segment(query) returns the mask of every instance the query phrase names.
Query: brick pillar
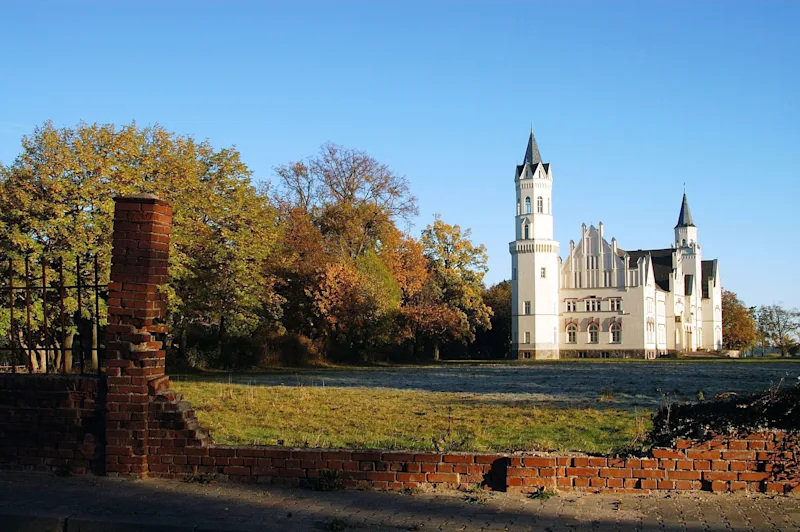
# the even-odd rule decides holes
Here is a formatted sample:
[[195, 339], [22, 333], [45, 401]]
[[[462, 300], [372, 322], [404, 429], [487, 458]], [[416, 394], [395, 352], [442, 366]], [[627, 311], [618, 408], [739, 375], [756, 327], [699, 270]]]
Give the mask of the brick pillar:
[[148, 471], [148, 454], [149, 406], [151, 390], [166, 388], [165, 353], [153, 334], [165, 331], [165, 326], [156, 323], [165, 316], [166, 302], [157, 288], [168, 282], [168, 264], [172, 209], [170, 204], [149, 194], [115, 198], [111, 273], [109, 286], [108, 323], [106, 338], [107, 377], [106, 474], [113, 476], [146, 476]]

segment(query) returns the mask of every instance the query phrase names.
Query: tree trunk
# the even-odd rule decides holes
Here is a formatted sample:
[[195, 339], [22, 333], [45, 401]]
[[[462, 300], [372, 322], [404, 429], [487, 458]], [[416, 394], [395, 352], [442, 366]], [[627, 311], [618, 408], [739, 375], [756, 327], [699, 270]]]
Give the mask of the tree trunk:
[[73, 368], [73, 347], [75, 335], [75, 331], [67, 333], [65, 337], [65, 342], [63, 346], [63, 365], [65, 373], [71, 373]]
[[39, 357], [39, 372], [45, 372], [47, 367], [47, 348], [43, 349], [37, 348], [36, 351]]
[[98, 359], [98, 330], [99, 324], [96, 316], [92, 316], [92, 320], [91, 357], [91, 370], [97, 370], [99, 366]]
[[434, 342], [433, 353], [433, 360], [435, 361], [439, 361], [440, 359], [439, 346], [438, 342]]
[[26, 342], [22, 330], [18, 329], [17, 334], [18, 334], [19, 346], [24, 349], [23, 353], [26, 359], [26, 365], [28, 369], [29, 373], [39, 373], [39, 366], [36, 357], [35, 353]]

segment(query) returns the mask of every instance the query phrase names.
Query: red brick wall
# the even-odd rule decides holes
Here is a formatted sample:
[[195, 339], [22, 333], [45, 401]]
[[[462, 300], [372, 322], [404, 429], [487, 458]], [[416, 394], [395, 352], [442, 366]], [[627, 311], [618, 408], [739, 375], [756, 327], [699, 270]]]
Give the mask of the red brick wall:
[[168, 478], [182, 478], [188, 475], [205, 475], [222, 480], [298, 485], [319, 477], [323, 470], [337, 471], [345, 486], [395, 490], [428, 485], [454, 488], [481, 485], [487, 489], [528, 492], [544, 489], [644, 493], [654, 490], [684, 490], [739, 491], [800, 494], [800, 437], [795, 433], [756, 433], [743, 439], [718, 438], [704, 442], [681, 441], [676, 449], [655, 449], [645, 457], [627, 458], [612, 458], [581, 455], [533, 455], [455, 454], [218, 446], [197, 443], [183, 436], [154, 451], [151, 456], [160, 462], [156, 470], [151, 460], [150, 475]]
[[95, 377], [85, 376], [62, 376], [18, 375], [0, 374], [0, 469], [70, 472], [74, 474], [83, 474], [91, 471], [102, 472], [103, 407], [102, 396], [102, 381]]

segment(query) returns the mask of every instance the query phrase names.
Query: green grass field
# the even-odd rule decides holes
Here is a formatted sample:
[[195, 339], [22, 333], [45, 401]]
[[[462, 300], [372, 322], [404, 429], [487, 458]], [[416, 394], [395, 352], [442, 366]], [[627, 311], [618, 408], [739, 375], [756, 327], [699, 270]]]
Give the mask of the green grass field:
[[249, 386], [221, 383], [195, 382], [173, 382], [173, 388], [193, 404], [201, 423], [210, 429], [215, 443], [242, 445], [257, 444], [296, 447], [401, 449], [413, 450], [505, 452], [523, 450], [578, 451], [606, 454], [641, 443], [650, 426], [650, 412], [620, 409], [601, 403], [591, 408], [574, 408], [537, 405], [532, 402], [488, 399], [480, 394], [435, 392], [373, 388], [298, 387], [294, 386]]

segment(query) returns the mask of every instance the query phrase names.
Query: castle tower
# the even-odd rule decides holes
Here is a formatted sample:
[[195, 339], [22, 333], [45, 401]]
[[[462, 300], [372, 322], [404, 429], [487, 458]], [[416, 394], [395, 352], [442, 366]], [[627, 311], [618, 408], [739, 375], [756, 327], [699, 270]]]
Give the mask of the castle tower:
[[531, 130], [523, 162], [517, 166], [515, 176], [516, 202], [515, 225], [515, 240], [509, 244], [512, 257], [512, 352], [517, 358], [548, 359], [559, 358], [558, 321], [559, 243], [553, 239], [552, 188], [552, 174], [550, 164], [542, 162], [537, 143]]
[[680, 332], [680, 349], [687, 351], [695, 351], [703, 346], [703, 336], [702, 323], [703, 319], [701, 294], [702, 286], [702, 262], [701, 247], [698, 241], [698, 230], [693, 221], [686, 194], [684, 192], [678, 220], [674, 229], [675, 237], [675, 246], [680, 254], [680, 267], [679, 274], [683, 276], [679, 281], [682, 286], [683, 303], [681, 321], [682, 328]]

